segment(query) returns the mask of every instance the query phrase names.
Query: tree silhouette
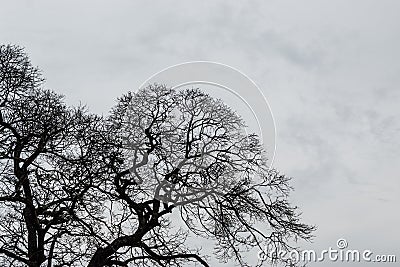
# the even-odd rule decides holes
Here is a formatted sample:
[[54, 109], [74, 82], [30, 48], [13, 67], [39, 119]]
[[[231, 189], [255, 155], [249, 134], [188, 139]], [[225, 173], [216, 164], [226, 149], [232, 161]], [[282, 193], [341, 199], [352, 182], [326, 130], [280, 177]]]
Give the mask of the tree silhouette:
[[66, 266], [83, 264], [91, 248], [85, 248], [91, 235], [85, 224], [97, 224], [88, 216], [93, 216], [101, 202], [95, 191], [96, 184], [106, 176], [107, 170], [102, 162], [109, 149], [105, 143], [99, 142], [101, 136], [102, 118], [87, 114], [83, 108], [68, 108], [62, 101], [62, 97], [50, 91], [39, 89], [43, 80], [37, 68], [33, 67], [21, 48], [14, 46], [0, 46], [0, 76], [1, 80], [0, 121], [0, 217], [0, 259], [3, 266], [43, 266], [40, 264], [47, 262], [47, 266]]
[[300, 222], [297, 210], [288, 203], [289, 184], [290, 178], [268, 167], [265, 152], [256, 134], [246, 134], [244, 120], [221, 101], [213, 98], [198, 89], [175, 90], [156, 84], [121, 97], [109, 116], [105, 118], [88, 113], [83, 107], [72, 108], [65, 105], [61, 96], [41, 88], [43, 80], [38, 70], [32, 66], [21, 48], [14, 46], [0, 46], [1, 103], [0, 108], [0, 167], [0, 263], [7, 266], [187, 266], [190, 262], [208, 266], [208, 257], [192, 242], [203, 238], [214, 241], [214, 254], [222, 263], [233, 259], [242, 266], [247, 266], [245, 254], [268, 247], [273, 249], [291, 249], [291, 240], [310, 239], [314, 228]]

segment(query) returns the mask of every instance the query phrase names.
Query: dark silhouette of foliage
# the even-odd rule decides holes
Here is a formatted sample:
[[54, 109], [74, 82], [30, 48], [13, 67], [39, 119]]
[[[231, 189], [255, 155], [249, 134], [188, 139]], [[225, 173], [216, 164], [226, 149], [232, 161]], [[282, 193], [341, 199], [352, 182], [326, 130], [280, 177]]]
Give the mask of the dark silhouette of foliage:
[[288, 203], [289, 178], [268, 167], [265, 152], [256, 134], [246, 134], [244, 121], [229, 107], [198, 89], [174, 90], [162, 85], [151, 85], [134, 93], [130, 92], [120, 98], [108, 117], [104, 118], [87, 112], [84, 107], [72, 108], [64, 104], [62, 96], [41, 88], [43, 80], [37, 68], [33, 67], [20, 46], [0, 46], [0, 228], [0, 264], [7, 266], [187, 266], [190, 262], [208, 266], [208, 259], [192, 241], [204, 238], [215, 242], [214, 251], [215, 257], [224, 262], [234, 260], [242, 266], [247, 266], [245, 254], [269, 247], [275, 249], [290, 249], [291, 240], [310, 239], [313, 227], [300, 222], [298, 211]]

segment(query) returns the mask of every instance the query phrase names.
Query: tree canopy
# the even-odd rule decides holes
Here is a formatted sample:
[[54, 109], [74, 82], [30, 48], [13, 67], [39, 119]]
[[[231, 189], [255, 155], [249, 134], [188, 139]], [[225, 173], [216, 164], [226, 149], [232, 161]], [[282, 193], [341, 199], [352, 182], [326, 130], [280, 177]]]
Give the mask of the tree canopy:
[[43, 79], [39, 70], [31, 64], [22, 47], [3, 44], [0, 49], [0, 263], [5, 266], [189, 266], [190, 262], [209, 267], [209, 259], [192, 240], [208, 239], [214, 242], [214, 257], [223, 262], [233, 260], [241, 266], [247, 265], [246, 254], [267, 247], [274, 249], [291, 249], [291, 242], [300, 239], [310, 240], [314, 227], [301, 223], [297, 208], [290, 205], [288, 198], [290, 190], [290, 178], [269, 167], [265, 151], [257, 135], [246, 133], [244, 120], [220, 100], [212, 97], [197, 88], [174, 90], [165, 85], [154, 84], [135, 92], [129, 92], [120, 97], [108, 116], [93, 115], [84, 107], [68, 107], [62, 96], [50, 90], [43, 89]]

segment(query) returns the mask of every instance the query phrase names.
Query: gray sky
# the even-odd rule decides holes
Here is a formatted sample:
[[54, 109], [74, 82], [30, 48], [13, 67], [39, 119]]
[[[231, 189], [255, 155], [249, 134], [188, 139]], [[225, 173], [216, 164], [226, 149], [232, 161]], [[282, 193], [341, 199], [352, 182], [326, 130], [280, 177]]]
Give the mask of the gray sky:
[[[274, 166], [293, 178], [295, 190], [291, 199], [302, 209], [304, 221], [318, 226], [314, 243], [306, 244], [303, 248], [319, 250], [335, 247], [337, 238], [346, 238], [351, 249], [370, 249], [376, 254], [396, 254], [400, 262], [400, 215], [396, 211], [400, 202], [399, 158], [400, 138], [400, 87], [400, 2], [383, 0], [333, 1], [193, 1], [50, 1], [2, 1], [0, 7], [0, 42], [24, 45], [34, 64], [42, 69], [47, 80], [46, 86], [64, 94], [70, 104], [86, 103], [91, 111], [106, 114], [118, 96], [129, 90], [134, 90], [151, 75], [170, 65], [193, 60], [210, 60], [230, 65], [243, 71], [259, 85], [270, 103], [277, 125], [277, 151]], [[343, 263], [332, 264], [325, 262], [310, 264], [310, 266], [348, 265]], [[388, 263], [378, 266], [396, 266]]]

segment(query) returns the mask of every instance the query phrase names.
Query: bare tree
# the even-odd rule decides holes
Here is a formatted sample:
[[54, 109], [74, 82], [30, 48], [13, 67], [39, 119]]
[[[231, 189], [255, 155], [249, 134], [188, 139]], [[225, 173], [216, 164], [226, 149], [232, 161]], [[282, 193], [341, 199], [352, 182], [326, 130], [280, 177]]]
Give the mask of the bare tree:
[[99, 130], [103, 125], [101, 117], [87, 114], [83, 108], [69, 109], [62, 101], [62, 97], [50, 91], [39, 89], [43, 80], [38, 69], [32, 66], [21, 48], [14, 46], [0, 46], [0, 104], [0, 258], [1, 266], [70, 266], [84, 261], [90, 248], [87, 244], [91, 234], [86, 231], [85, 224], [92, 221], [88, 216], [96, 214], [96, 207], [100, 205], [94, 189], [96, 184], [106, 171], [101, 162], [107, 148], [105, 144], [99, 142]]
[[[110, 241], [99, 247], [88, 266], [120, 265], [127, 266], [130, 261], [135, 266], [182, 266], [189, 261], [196, 261], [208, 267], [206, 260], [200, 257], [196, 247], [190, 247], [187, 239], [190, 235], [215, 240], [215, 253], [217, 258], [225, 262], [233, 258], [242, 266], [246, 265], [245, 258], [241, 255], [252, 248], [263, 249], [267, 246], [276, 249], [290, 249], [289, 239], [310, 239], [313, 227], [300, 223], [296, 209], [290, 206], [287, 199], [290, 188], [288, 183], [290, 179], [274, 170], [269, 169], [263, 148], [255, 134], [246, 134], [243, 120], [233, 111], [221, 101], [213, 98], [197, 89], [177, 91], [155, 84], [135, 93], [129, 93], [120, 99], [109, 120], [110, 130], [116, 138], [113, 143], [120, 144], [121, 164], [113, 168], [117, 171], [109, 186], [111, 206], [119, 206], [124, 213], [113, 214], [110, 209], [110, 218], [120, 218], [104, 223], [110, 226], [107, 235]], [[172, 225], [183, 225], [173, 230]]]
[[244, 120], [221, 101], [213, 98], [198, 89], [174, 90], [161, 85], [154, 85], [121, 97], [108, 118], [90, 114], [83, 108], [70, 108], [65, 105], [61, 96], [40, 88], [43, 80], [38, 70], [32, 66], [21, 48], [14, 46], [0, 46], [0, 140], [0, 263], [6, 266], [183, 266], [191, 263], [209, 266], [208, 259], [192, 241], [206, 239], [213, 240], [215, 257], [224, 263], [232, 259], [242, 266], [247, 266], [245, 254], [268, 247], [272, 249], [291, 249], [291, 241], [311, 238], [313, 227], [300, 222], [297, 210], [288, 203], [289, 178], [268, 167], [265, 152], [256, 134], [246, 134]]

